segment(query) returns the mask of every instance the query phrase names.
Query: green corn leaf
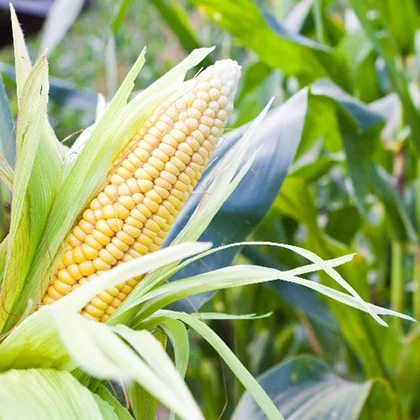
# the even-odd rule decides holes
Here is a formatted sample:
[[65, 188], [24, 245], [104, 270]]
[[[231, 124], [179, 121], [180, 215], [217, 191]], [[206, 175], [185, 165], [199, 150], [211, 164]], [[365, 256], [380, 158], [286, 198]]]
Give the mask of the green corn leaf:
[[182, 377], [185, 377], [186, 371], [188, 366], [189, 356], [189, 347], [188, 334], [183, 323], [175, 320], [167, 320], [160, 325], [163, 330], [166, 334], [171, 342], [174, 349], [175, 357], [175, 362], [178, 369]]
[[360, 22], [365, 32], [377, 54], [384, 60], [386, 70], [391, 82], [393, 88], [400, 98], [405, 114], [407, 121], [410, 126], [412, 133], [411, 139], [418, 152], [420, 150], [420, 121], [418, 112], [409, 93], [407, 77], [402, 70], [401, 66], [397, 65], [394, 58], [390, 56], [384, 47], [374, 28], [369, 20], [369, 16], [366, 5], [360, 0], [351, 0], [350, 3]]
[[[275, 366], [258, 378], [260, 384], [288, 419], [298, 419], [307, 420], [315, 418], [335, 418], [354, 420], [361, 418], [373, 418], [380, 413], [381, 418], [390, 420], [397, 416], [395, 403], [389, 385], [381, 380], [369, 381], [361, 383], [351, 382], [341, 378], [332, 372], [324, 362], [311, 356], [300, 356]], [[239, 420], [245, 417], [251, 420], [264, 419], [264, 415], [247, 391], [242, 397], [233, 415], [232, 420]], [[376, 406], [375, 411], [371, 412], [369, 408], [372, 398], [380, 407]], [[366, 414], [368, 417], [359, 417]]]
[[78, 314], [65, 313], [60, 311], [56, 316], [57, 326], [62, 340], [66, 348], [77, 365], [90, 374], [97, 377], [125, 381], [136, 381], [148, 392], [184, 419], [201, 419], [202, 416], [188, 389], [176, 370], [161, 344], [149, 331], [135, 331], [123, 326], [119, 326], [114, 329], [104, 324], [90, 322]]
[[253, 397], [258, 405], [267, 417], [272, 420], [282, 420], [282, 416], [266, 393], [235, 355], [217, 334], [202, 321], [188, 314], [165, 310], [160, 313], [169, 318], [177, 319], [185, 323], [195, 330], [200, 335], [216, 350], [238, 379]]
[[192, 4], [204, 12], [217, 24], [234, 35], [239, 42], [255, 52], [263, 62], [272, 68], [278, 68], [287, 75], [299, 77], [305, 85], [320, 78], [328, 76], [338, 84], [348, 90], [351, 84], [348, 66], [341, 54], [324, 45], [316, 43], [308, 39], [290, 32], [270, 15], [257, 6], [256, 2], [251, 0], [240, 0], [233, 2], [229, 2], [221, 0], [191, 0]]
[[6, 93], [3, 82], [2, 77], [0, 77], [0, 152], [4, 156], [11, 167], [13, 168], [15, 164], [16, 154], [15, 136], [14, 129], [14, 125], [8, 102], [7, 94]]
[[[248, 246], [262, 246], [289, 247], [286, 245], [270, 242], [241, 242], [218, 247], [202, 253], [192, 258], [186, 260], [174, 267], [170, 267], [165, 270], [158, 270], [153, 277], [154, 281], [147, 288], [142, 288], [141, 285], [144, 281], [144, 280], [140, 283], [139, 290], [135, 298], [132, 299], [120, 313], [120, 314], [112, 318], [112, 323], [121, 322], [127, 318], [127, 313], [140, 304], [155, 296], [161, 294], [162, 289], [155, 289], [155, 287], [163, 282], [186, 267], [202, 258], [204, 258], [213, 254], [233, 247]], [[309, 264], [295, 269], [286, 274], [299, 275], [310, 273], [318, 270], [320, 268], [315, 264]], [[353, 254], [331, 260], [325, 262], [331, 268], [345, 263], [349, 261], [353, 258], [354, 254]], [[150, 291], [150, 295], [146, 293]]]

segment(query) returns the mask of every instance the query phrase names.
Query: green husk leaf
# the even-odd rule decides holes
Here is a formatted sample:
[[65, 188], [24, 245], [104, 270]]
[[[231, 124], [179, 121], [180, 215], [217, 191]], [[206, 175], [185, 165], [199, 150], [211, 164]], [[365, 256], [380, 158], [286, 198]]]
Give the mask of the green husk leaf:
[[[180, 374], [172, 363], [161, 344], [153, 335], [146, 331], [134, 331], [125, 326], [122, 325], [115, 327], [115, 331], [131, 345], [149, 365], [158, 377], [171, 388], [175, 387], [180, 402], [184, 402], [185, 405], [191, 407], [187, 417], [193, 419], [200, 418], [201, 414], [199, 407], [196, 404], [190, 392], [183, 382]], [[161, 399], [158, 392], [157, 398]]]
[[175, 356], [175, 364], [181, 376], [181, 377], [185, 377], [186, 371], [188, 366], [190, 345], [188, 339], [188, 334], [184, 324], [182, 322], [175, 320], [170, 320], [170, 319], [160, 324], [160, 328], [161, 327], [168, 337], [173, 347]]
[[27, 318], [10, 333], [0, 345], [0, 372], [12, 369], [47, 368], [51, 368], [71, 371], [76, 367], [60, 339], [54, 320], [54, 313], [50, 310], [43, 310], [34, 313]]
[[27, 370], [13, 370], [0, 374], [0, 396], [1, 416], [5, 419], [32, 419], [41, 418], [47, 420], [73, 418], [109, 419], [117, 420], [118, 418], [112, 407], [83, 386], [68, 372], [62, 372], [51, 369], [31, 369]]
[[23, 286], [30, 262], [31, 234], [31, 207], [29, 197], [29, 185], [42, 132], [46, 120], [48, 95], [48, 65], [44, 55], [36, 64], [28, 77], [22, 95], [22, 102], [17, 123], [17, 159], [14, 183], [14, 194], [12, 206], [10, 231], [9, 235], [7, 257], [3, 285], [1, 292], [0, 326], [3, 326]]
[[231, 194], [249, 169], [259, 150], [243, 165], [243, 159], [248, 149], [254, 133], [257, 128], [265, 117], [274, 99], [273, 97], [251, 125], [244, 135], [241, 141], [227, 153], [221, 164], [216, 166], [213, 170], [214, 178], [202, 200], [199, 207], [195, 210], [185, 227], [174, 240], [173, 244], [181, 243], [187, 241], [193, 241], [199, 238], [223, 204]]

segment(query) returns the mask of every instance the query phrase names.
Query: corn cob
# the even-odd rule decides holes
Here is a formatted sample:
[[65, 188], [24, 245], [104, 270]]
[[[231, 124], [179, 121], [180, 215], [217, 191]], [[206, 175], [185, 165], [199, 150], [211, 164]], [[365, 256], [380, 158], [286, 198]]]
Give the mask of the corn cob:
[[[43, 299], [43, 305], [51, 304], [114, 266], [157, 250], [161, 245], [169, 229], [200, 178], [225, 127], [229, 115], [232, 111], [234, 95], [240, 74], [240, 67], [233, 60], [222, 60], [206, 69], [197, 77], [183, 84], [182, 89], [158, 106], [152, 115], [135, 135], [118, 158], [107, 184], [86, 209], [66, 240], [63, 256], [51, 279], [47, 292]], [[98, 295], [81, 311], [85, 317], [98, 321], [106, 321], [138, 283], [139, 279], [131, 279]]]

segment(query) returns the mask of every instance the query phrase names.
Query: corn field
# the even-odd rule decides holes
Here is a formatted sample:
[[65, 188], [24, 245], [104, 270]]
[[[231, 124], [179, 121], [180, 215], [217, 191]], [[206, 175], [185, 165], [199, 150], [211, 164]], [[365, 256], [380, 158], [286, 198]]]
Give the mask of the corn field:
[[420, 4], [415, 0], [65, 0], [0, 2], [0, 419], [177, 419], [414, 420], [420, 418], [420, 165]]

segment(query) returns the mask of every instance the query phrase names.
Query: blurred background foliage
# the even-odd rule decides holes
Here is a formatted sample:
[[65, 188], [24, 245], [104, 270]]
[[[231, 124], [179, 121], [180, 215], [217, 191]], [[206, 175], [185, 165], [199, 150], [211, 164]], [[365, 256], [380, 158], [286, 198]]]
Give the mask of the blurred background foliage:
[[[302, 133], [287, 137], [289, 132], [264, 131], [267, 140], [282, 136], [294, 145], [285, 152], [293, 160], [287, 177], [261, 224], [247, 237], [252, 240], [281, 242], [304, 247], [329, 260], [354, 251], [358, 256], [338, 271], [366, 300], [420, 318], [420, 173], [420, 120], [419, 116], [420, 34], [420, 4], [415, 0], [119, 0], [90, 0], [60, 42], [50, 50], [51, 99], [49, 104], [51, 121], [60, 139], [71, 145], [72, 134], [93, 123], [98, 91], [109, 99], [143, 47], [147, 46], [147, 62], [137, 81], [136, 89], [144, 88], [196, 47], [217, 45], [206, 64], [229, 56], [243, 65], [243, 75], [230, 128], [240, 127], [254, 118], [274, 94], [276, 107], [285, 104], [280, 119], [301, 115]], [[291, 284], [273, 282], [268, 286], [259, 285], [220, 292], [204, 304], [203, 309], [237, 314], [274, 312], [270, 317], [254, 320], [214, 321], [212, 326], [256, 377], [263, 374], [261, 382], [285, 414], [299, 418], [326, 418], [409, 419], [420, 418], [420, 327], [393, 319], [386, 330], [372, 321], [369, 316]], [[193, 352], [187, 378], [208, 419], [225, 418], [235, 410], [234, 418], [262, 418], [239, 384], [206, 344], [191, 334]], [[250, 246], [236, 256], [235, 262], [251, 262], [288, 270], [304, 262], [286, 249]], [[0, 71], [13, 106], [14, 94], [12, 46], [0, 49]], [[257, 200], [254, 189], [250, 193], [242, 183], [240, 193], [235, 195], [235, 205], [245, 212], [257, 211], [248, 203]], [[279, 152], [266, 160], [266, 173], [276, 173], [276, 164], [288, 169]], [[42, 34], [28, 37], [32, 57], [43, 47]], [[308, 100], [287, 102], [300, 94]], [[331, 285], [330, 278], [310, 278]], [[295, 399], [299, 391], [307, 400]], [[222, 229], [235, 229], [225, 222]], [[265, 182], [257, 172], [258, 183]]]

